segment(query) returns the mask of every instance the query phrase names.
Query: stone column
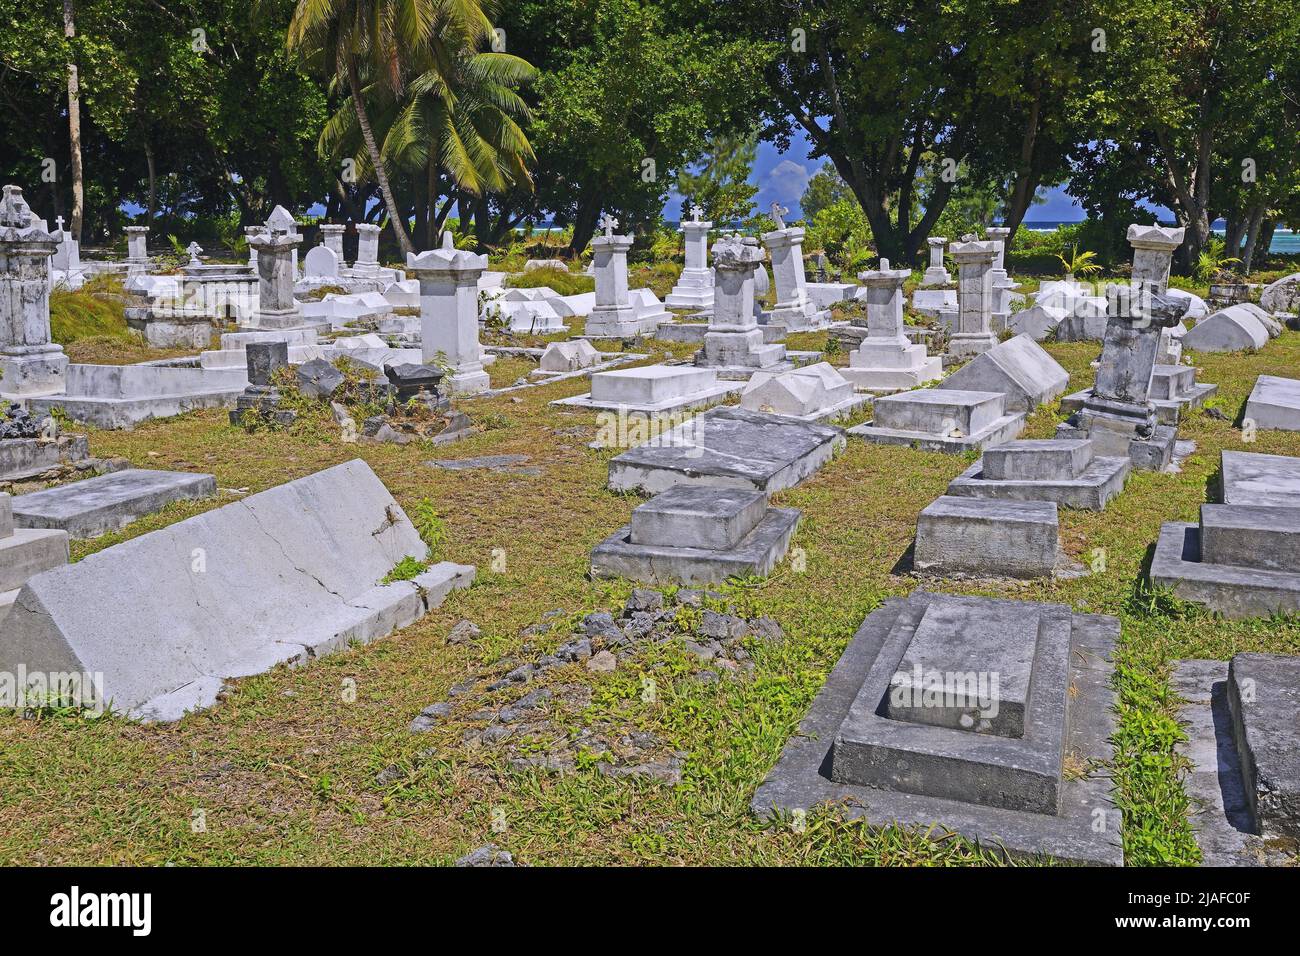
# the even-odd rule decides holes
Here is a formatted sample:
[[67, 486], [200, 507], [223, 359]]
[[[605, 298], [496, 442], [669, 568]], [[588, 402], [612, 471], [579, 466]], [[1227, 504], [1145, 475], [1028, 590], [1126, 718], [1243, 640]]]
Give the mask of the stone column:
[[124, 230], [127, 236], [128, 254], [127, 259], [128, 273], [144, 271], [148, 267], [147, 238], [150, 229], [145, 226], [127, 226]]
[[420, 310], [422, 337], [422, 355], [424, 364], [436, 364], [447, 369], [445, 381], [451, 395], [475, 394], [489, 389], [489, 377], [482, 365], [482, 355], [478, 335], [478, 279], [488, 266], [487, 256], [454, 249], [452, 232], [444, 231], [440, 249], [408, 255], [407, 265], [415, 274], [420, 286]]
[[36, 221], [18, 186], [5, 185], [0, 203], [0, 395], [8, 399], [20, 399], [63, 392], [68, 361], [61, 346], [51, 342], [49, 299], [51, 284], [50, 263], [59, 243]]
[[785, 347], [778, 344], [764, 345], [763, 331], [758, 327], [754, 312], [754, 274], [765, 255], [754, 238], [735, 235], [719, 239], [713, 246], [715, 283], [713, 312], [710, 317], [703, 348], [696, 354], [695, 362], [698, 366], [764, 368], [780, 364], [785, 358]]
[[1132, 224], [1128, 227], [1127, 238], [1134, 251], [1132, 278], [1134, 283], [1148, 288], [1153, 292], [1162, 294], [1167, 291], [1173, 252], [1183, 243], [1185, 228], [1168, 228], [1155, 225], [1147, 226]]
[[680, 227], [684, 235], [685, 265], [677, 283], [665, 299], [665, 305], [674, 308], [688, 308], [703, 309], [713, 305], [713, 275], [707, 264], [707, 248], [708, 234], [713, 225], [711, 221], [684, 221]]
[[628, 294], [627, 254], [633, 243], [632, 237], [607, 234], [592, 239], [595, 292], [594, 307], [585, 324], [585, 335], [592, 337], [634, 337], [641, 331], [641, 325]]
[[786, 227], [763, 234], [762, 241], [770, 252], [776, 292], [776, 302], [771, 313], [771, 323], [783, 325], [790, 331], [818, 328], [823, 324], [827, 314], [819, 311], [807, 295], [805, 269], [802, 254], [802, 247], [805, 231], [798, 227]]
[[382, 227], [371, 224], [362, 223], [356, 226], [358, 234], [358, 254], [352, 268], [354, 275], [361, 277], [376, 277], [379, 270], [378, 254], [379, 246], [379, 236]]
[[340, 224], [321, 223], [319, 228], [324, 246], [334, 252], [340, 265], [344, 262], [343, 237], [347, 226]]
[[244, 227], [244, 233], [248, 248], [249, 255], [248, 266], [256, 272], [258, 263], [258, 255], [256, 247], [252, 243], [253, 239], [264, 232], [264, 227], [255, 225]]
[[928, 266], [921, 281], [920, 286], [946, 285], [952, 281], [944, 264], [944, 250], [948, 240], [944, 237], [932, 237], [927, 238], [930, 257]]
[[968, 235], [950, 247], [949, 252], [958, 269], [958, 312], [950, 342], [950, 353], [959, 358], [968, 358], [986, 351], [997, 345], [997, 338], [991, 327], [993, 298], [992, 271], [997, 255], [996, 243], [991, 241], [977, 241], [975, 235]]
[[1006, 227], [990, 227], [985, 230], [987, 239], [995, 243], [997, 248], [994, 264], [991, 270], [993, 297], [991, 328], [997, 335], [1006, 329], [1011, 310], [1010, 296], [1013, 291], [1018, 288], [1018, 284], [1011, 280], [1005, 266], [1005, 244], [1012, 231]]
[[267, 329], [305, 328], [304, 319], [294, 295], [296, 251], [302, 240], [300, 236], [288, 234], [278, 229], [272, 229], [250, 239], [250, 245], [257, 253], [259, 304], [254, 320], [256, 327]]
[[[281, 205], [277, 205], [273, 210], [266, 223], [266, 229], [279, 231], [289, 236], [301, 239], [298, 229], [298, 224], [291, 213]], [[292, 273], [293, 281], [297, 281], [298, 273], [298, 252], [296, 246], [291, 252]]]

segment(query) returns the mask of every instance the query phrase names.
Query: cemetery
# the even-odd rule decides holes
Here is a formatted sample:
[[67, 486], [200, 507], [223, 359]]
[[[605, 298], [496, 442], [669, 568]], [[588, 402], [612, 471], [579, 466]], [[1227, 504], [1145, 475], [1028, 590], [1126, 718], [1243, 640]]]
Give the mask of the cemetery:
[[[0, 228], [0, 860], [13, 864], [899, 865], [1295, 866], [1300, 845], [1300, 255], [1276, 244], [1300, 219], [1300, 182], [1240, 209], [1170, 185], [1182, 167], [1140, 188], [1072, 153], [1007, 170], [988, 157], [1007, 147], [979, 119], [952, 181], [922, 123], [867, 149], [840, 139], [847, 119], [796, 108], [812, 80], [786, 65], [761, 82], [717, 82], [685, 50], [743, 76], [724, 13], [687, 3], [709, 42], [698, 48], [680, 14], [651, 1], [655, 20], [604, 10], [656, 53], [651, 63], [600, 45], [600, 106], [571, 88], [572, 117], [542, 94], [573, 78], [539, 42], [541, 13], [504, 10], [509, 49], [494, 46], [495, 9], [427, 29], [474, 37], [449, 59], [403, 50], [408, 37], [359, 37], [331, 5], [287, 3], [257, 37], [318, 100], [294, 122], [263, 116], [265, 76], [243, 73], [256, 154], [200, 174], [176, 167], [177, 132], [132, 126], [149, 156], [123, 160], [94, 96], [75, 188], [23, 154], [5, 163]], [[765, 171], [803, 129], [822, 167], [782, 194]], [[1082, 222], [1031, 228], [1034, 201], [1084, 198]], [[784, 28], [788, 9], [763, 3], [740, 47], [769, 19]], [[463, 142], [431, 147], [440, 109]], [[988, 85], [997, 113], [1022, 117], [999, 83]], [[82, 31], [116, 29], [91, 2]], [[856, 88], [850, 114], [887, 115]], [[146, 77], [138, 109], [161, 110]], [[818, 68], [855, 71], [841, 50]], [[650, 71], [666, 86], [636, 103]], [[1289, 113], [1275, 139], [1300, 144]], [[140, 12], [140, 30], [174, 29]], [[1099, 135], [1071, 129], [1079, 152]]]

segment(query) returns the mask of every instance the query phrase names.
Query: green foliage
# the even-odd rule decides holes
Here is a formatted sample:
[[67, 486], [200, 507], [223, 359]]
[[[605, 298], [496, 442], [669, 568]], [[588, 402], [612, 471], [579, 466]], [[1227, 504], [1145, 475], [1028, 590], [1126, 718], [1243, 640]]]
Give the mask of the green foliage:
[[542, 267], [510, 276], [506, 283], [509, 288], [526, 288], [549, 287], [562, 296], [574, 295], [594, 291], [594, 278], [581, 273], [575, 273], [552, 267]]
[[1227, 255], [1225, 240], [1215, 237], [1209, 240], [1199, 253], [1194, 271], [1194, 277], [1203, 284], [1213, 281], [1226, 271], [1228, 266], [1241, 263], [1241, 259]]
[[1101, 271], [1101, 267], [1096, 261], [1096, 253], [1089, 251], [1080, 252], [1077, 245], [1072, 246], [1069, 258], [1059, 254], [1055, 257], [1060, 261], [1066, 275], [1086, 277]]
[[757, 133], [738, 135], [721, 134], [711, 138], [707, 145], [704, 159], [697, 171], [683, 170], [677, 177], [677, 190], [683, 196], [681, 220], [691, 219], [691, 207], [698, 203], [703, 210], [702, 219], [712, 221], [720, 227], [743, 220], [752, 213], [754, 197], [759, 188], [749, 182], [757, 152]]
[[439, 561], [447, 542], [447, 529], [433, 502], [428, 498], [419, 500], [409, 511], [409, 516], [415, 529], [429, 549], [428, 562]]
[[411, 580], [428, 570], [431, 562], [420, 560], [411, 556], [406, 556], [397, 563], [382, 580], [380, 584], [390, 584], [397, 581]]

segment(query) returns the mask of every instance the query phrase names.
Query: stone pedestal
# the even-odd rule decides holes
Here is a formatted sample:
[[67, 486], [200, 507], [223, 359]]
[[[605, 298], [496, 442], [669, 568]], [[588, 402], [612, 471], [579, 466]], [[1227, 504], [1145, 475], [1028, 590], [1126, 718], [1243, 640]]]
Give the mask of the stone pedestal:
[[34, 218], [18, 186], [5, 186], [0, 206], [0, 397], [17, 399], [63, 392], [68, 361], [61, 346], [51, 343], [49, 305], [50, 263], [59, 243]]
[[340, 224], [332, 224], [324, 223], [319, 225], [323, 245], [334, 253], [340, 264], [344, 262], [343, 237], [347, 226]]
[[228, 414], [232, 425], [242, 425], [247, 415], [285, 425], [291, 424], [296, 418], [296, 412], [280, 408], [280, 394], [272, 379], [278, 370], [288, 366], [288, 344], [282, 341], [248, 342], [245, 350], [249, 385], [236, 401], [236, 409]]
[[489, 389], [489, 378], [482, 364], [482, 353], [478, 337], [478, 279], [487, 266], [487, 256], [454, 249], [451, 232], [444, 232], [442, 248], [407, 257], [407, 265], [415, 274], [420, 284], [420, 310], [423, 360], [425, 364], [437, 364], [447, 370], [446, 386], [452, 395], [474, 394]]
[[[1130, 224], [1126, 237], [1134, 250], [1132, 281], [1135, 286], [1161, 294], [1166, 294], [1173, 253], [1184, 240], [1185, 228], [1169, 228], [1152, 225]], [[1162, 330], [1160, 343], [1159, 360], [1161, 364], [1175, 365], [1180, 362], [1182, 351], [1181, 336], [1186, 330], [1179, 324]]]
[[929, 248], [929, 264], [920, 283], [921, 286], [945, 285], [953, 281], [944, 266], [944, 249], [947, 243], [947, 237], [931, 237], [926, 240]]
[[708, 233], [714, 223], [707, 221], [688, 221], [682, 223], [681, 229], [684, 235], [685, 255], [685, 265], [677, 283], [664, 301], [669, 308], [698, 309], [712, 308], [714, 300], [714, 277], [707, 263], [707, 245]]
[[916, 387], [926, 382], [942, 377], [942, 360], [938, 357], [928, 358], [925, 345], [913, 345], [904, 334], [903, 307], [903, 286], [911, 270], [891, 270], [887, 259], [881, 261], [881, 270], [863, 272], [858, 276], [864, 286], [867, 317], [867, 336], [850, 356], [850, 367], [841, 372], [857, 389], [882, 393]]
[[1132, 467], [1128, 457], [1095, 457], [1091, 441], [1084, 439], [1013, 440], [987, 449], [981, 459], [952, 481], [945, 493], [950, 496], [1005, 500], [1049, 501], [1061, 506], [1098, 511], [1103, 510], [1110, 499], [1121, 492]]
[[819, 310], [808, 294], [802, 249], [805, 230], [798, 227], [789, 227], [762, 234], [762, 240], [771, 255], [776, 292], [776, 302], [770, 316], [770, 323], [784, 326], [791, 332], [823, 327], [829, 321], [829, 313]]
[[951, 337], [949, 351], [955, 358], [964, 359], [987, 351], [997, 344], [997, 336], [992, 330], [993, 292], [993, 267], [998, 254], [998, 244], [990, 241], [976, 241], [972, 235], [951, 246], [949, 252], [958, 269], [958, 313]]
[[595, 305], [586, 322], [585, 332], [589, 337], [604, 338], [634, 337], [642, 331], [642, 323], [630, 299], [627, 278], [627, 253], [634, 242], [631, 236], [599, 235], [591, 241], [595, 282]]
[[258, 309], [253, 321], [257, 327], [267, 329], [290, 329], [303, 327], [306, 323], [293, 291], [295, 281], [297, 249], [302, 238], [277, 230], [269, 230], [250, 239], [249, 244], [257, 252], [258, 290]]
[[358, 248], [357, 257], [352, 267], [353, 276], [364, 278], [376, 277], [379, 272], [379, 263], [378, 259], [380, 226], [362, 223], [356, 226], [358, 237]]
[[244, 227], [244, 233], [246, 242], [248, 246], [248, 266], [255, 272], [257, 271], [258, 255], [256, 247], [252, 244], [252, 240], [264, 231], [264, 227], [254, 225], [250, 226]]
[[695, 355], [695, 363], [700, 366], [745, 370], [767, 369], [782, 366], [785, 360], [785, 346], [777, 344], [764, 344], [764, 336], [754, 317], [754, 271], [764, 257], [755, 239], [749, 237], [731, 236], [719, 239], [712, 248], [716, 280], [714, 308], [702, 349]]
[[[273, 210], [266, 223], [266, 231], [281, 233], [302, 240], [298, 231], [298, 224], [291, 213], [281, 205], [277, 205]], [[292, 265], [291, 280], [296, 280], [298, 273], [298, 255], [296, 244], [291, 252], [290, 258]]]
[[128, 273], [143, 271], [148, 267], [147, 239], [149, 228], [144, 226], [128, 226], [124, 228], [127, 239], [127, 245], [128, 253], [127, 257]]

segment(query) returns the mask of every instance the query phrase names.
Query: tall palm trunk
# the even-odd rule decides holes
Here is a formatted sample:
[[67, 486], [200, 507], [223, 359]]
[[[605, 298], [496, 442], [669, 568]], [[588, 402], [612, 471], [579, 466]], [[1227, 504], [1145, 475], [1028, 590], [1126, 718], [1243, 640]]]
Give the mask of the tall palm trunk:
[[403, 215], [394, 198], [387, 174], [369, 120], [362, 93], [356, 57], [350, 54], [346, 58], [349, 87], [360, 130], [376, 176], [393, 231], [404, 257], [416, 251], [407, 232]]
[[[81, 145], [81, 131], [79, 97], [79, 78], [77, 65], [70, 56], [67, 66], [67, 80], [68, 112], [73, 203], [70, 222], [70, 231], [73, 238], [79, 242], [81, 238], [84, 213], [84, 190]], [[70, 40], [76, 37], [74, 0], [63, 0], [64, 36]]]

